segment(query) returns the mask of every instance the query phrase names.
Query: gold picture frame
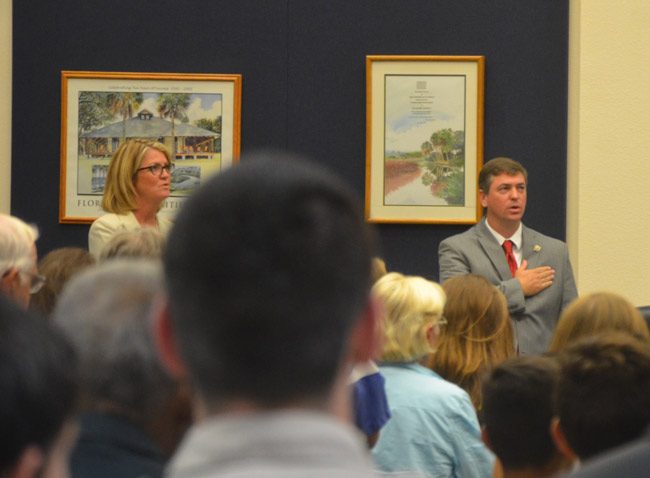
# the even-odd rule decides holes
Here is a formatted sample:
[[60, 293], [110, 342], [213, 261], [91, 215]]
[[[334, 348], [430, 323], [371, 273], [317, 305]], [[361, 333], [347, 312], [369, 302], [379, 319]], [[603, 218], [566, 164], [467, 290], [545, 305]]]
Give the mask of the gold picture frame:
[[366, 168], [365, 213], [367, 222], [389, 223], [474, 224], [481, 218], [482, 210], [478, 196], [477, 178], [483, 161], [484, 67], [484, 56], [368, 55], [366, 59]]
[[206, 178], [238, 161], [240, 149], [241, 107], [241, 74], [101, 72], [81, 71], [61, 71], [61, 154], [59, 223], [90, 223], [102, 214], [101, 201], [106, 173], [112, 154], [123, 141], [129, 138], [155, 139], [167, 145], [172, 153], [176, 167], [172, 179], [172, 192], [160, 211], [163, 216], [173, 217], [187, 196]]

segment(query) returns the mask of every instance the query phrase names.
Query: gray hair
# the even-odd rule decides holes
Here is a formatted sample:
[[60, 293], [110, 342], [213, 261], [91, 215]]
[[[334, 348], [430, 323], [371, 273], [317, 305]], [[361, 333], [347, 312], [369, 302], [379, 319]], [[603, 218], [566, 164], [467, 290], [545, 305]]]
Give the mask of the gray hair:
[[96, 409], [108, 405], [117, 409], [136, 421], [148, 421], [174, 392], [176, 383], [168, 374], [159, 360], [152, 334], [151, 310], [155, 297], [161, 292], [163, 280], [161, 266], [153, 261], [137, 260], [114, 260], [86, 270], [75, 276], [65, 287], [53, 314], [53, 319], [63, 330], [75, 346], [79, 355], [79, 368], [82, 394], [87, 408]]
[[148, 227], [125, 231], [115, 234], [102, 249], [99, 258], [99, 262], [103, 262], [107, 260], [120, 257], [124, 258], [128, 257], [133, 258], [137, 257], [144, 258], [161, 259], [164, 247], [165, 237], [161, 232], [154, 228]]
[[32, 251], [39, 234], [36, 226], [26, 223], [17, 217], [4, 214], [0, 214], [0, 274], [2, 274], [12, 267], [15, 267], [20, 270], [27, 271], [35, 266], [35, 258]]

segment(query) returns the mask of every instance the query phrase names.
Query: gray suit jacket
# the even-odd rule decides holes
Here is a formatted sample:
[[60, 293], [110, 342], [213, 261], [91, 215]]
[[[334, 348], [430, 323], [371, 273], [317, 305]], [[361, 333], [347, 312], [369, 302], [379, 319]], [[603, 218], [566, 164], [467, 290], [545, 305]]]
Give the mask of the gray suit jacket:
[[528, 260], [528, 269], [546, 265], [556, 270], [553, 285], [533, 296], [524, 297], [519, 281], [513, 278], [508, 266], [504, 251], [487, 228], [484, 219], [466, 232], [447, 238], [439, 244], [440, 283], [453, 276], [472, 273], [484, 276], [504, 293], [507, 299], [520, 354], [537, 354], [545, 352], [552, 336], [555, 325], [563, 308], [577, 296], [577, 292], [566, 244], [560, 241], [523, 226], [522, 233], [522, 259]]

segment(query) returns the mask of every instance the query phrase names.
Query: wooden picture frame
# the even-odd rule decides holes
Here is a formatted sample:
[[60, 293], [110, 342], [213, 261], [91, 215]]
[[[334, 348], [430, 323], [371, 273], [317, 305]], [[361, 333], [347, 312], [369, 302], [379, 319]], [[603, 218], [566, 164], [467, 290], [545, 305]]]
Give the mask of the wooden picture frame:
[[366, 57], [367, 108], [365, 213], [367, 221], [375, 223], [411, 223], [472, 224], [478, 222], [482, 213], [478, 193], [477, 178], [483, 159], [484, 63], [484, 56], [419, 56], [371, 55]]
[[172, 176], [172, 191], [160, 212], [171, 219], [189, 194], [208, 177], [238, 161], [240, 149], [241, 101], [241, 74], [150, 73], [118, 72], [61, 71], [61, 154], [59, 223], [90, 223], [102, 214], [101, 202], [106, 173], [113, 153], [126, 138], [140, 138], [160, 141], [170, 149], [176, 168]]

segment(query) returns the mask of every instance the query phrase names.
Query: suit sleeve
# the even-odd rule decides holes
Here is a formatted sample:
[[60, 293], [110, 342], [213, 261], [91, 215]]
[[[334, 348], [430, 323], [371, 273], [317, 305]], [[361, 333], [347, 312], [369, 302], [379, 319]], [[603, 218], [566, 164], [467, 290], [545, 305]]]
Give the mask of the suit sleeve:
[[462, 250], [462, 248], [456, 245], [453, 240], [446, 239], [440, 243], [438, 252], [439, 256], [439, 279], [440, 283], [452, 277], [471, 273], [483, 276], [492, 283], [497, 286], [507, 299], [508, 306], [510, 314], [517, 314], [525, 311], [526, 306], [523, 291], [518, 280], [514, 278], [503, 281], [500, 280], [493, 271], [473, 269], [467, 256]]
[[525, 311], [526, 305], [525, 297], [520, 283], [518, 279], [513, 278], [505, 281], [502, 281], [496, 285], [505, 296], [507, 300], [509, 312], [512, 314], [517, 314]]
[[439, 282], [441, 283], [450, 278], [455, 276], [467, 274], [472, 272], [466, 258], [462, 252], [453, 247], [452, 241], [446, 239], [440, 243], [438, 251], [439, 263]]
[[568, 249], [565, 244], [564, 251], [564, 262], [563, 266], [564, 268], [563, 273], [564, 281], [563, 286], [562, 307], [561, 305], [562, 310], [571, 302], [578, 296], [577, 288], [575, 282], [571, 263], [569, 258]]

